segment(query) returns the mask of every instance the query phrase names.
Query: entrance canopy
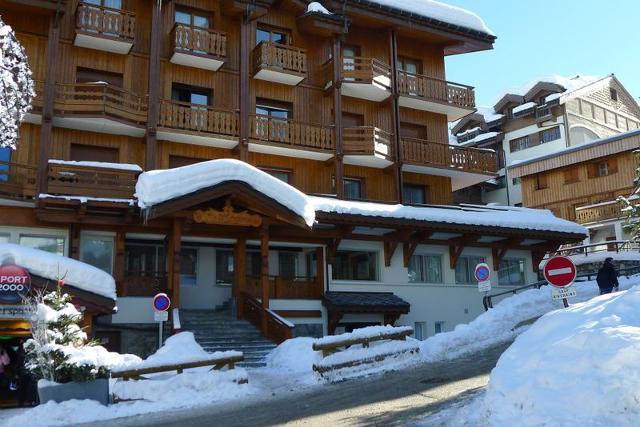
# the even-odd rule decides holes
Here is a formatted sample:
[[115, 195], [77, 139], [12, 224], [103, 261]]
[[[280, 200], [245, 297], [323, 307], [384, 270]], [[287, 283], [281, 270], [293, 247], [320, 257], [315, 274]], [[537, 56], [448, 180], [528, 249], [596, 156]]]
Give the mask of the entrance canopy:
[[329, 327], [330, 333], [333, 333], [338, 325], [343, 315], [348, 314], [383, 314], [385, 324], [392, 324], [403, 314], [409, 313], [410, 309], [410, 304], [401, 298], [390, 292], [326, 292], [322, 298], [323, 305], [326, 307], [329, 315]]

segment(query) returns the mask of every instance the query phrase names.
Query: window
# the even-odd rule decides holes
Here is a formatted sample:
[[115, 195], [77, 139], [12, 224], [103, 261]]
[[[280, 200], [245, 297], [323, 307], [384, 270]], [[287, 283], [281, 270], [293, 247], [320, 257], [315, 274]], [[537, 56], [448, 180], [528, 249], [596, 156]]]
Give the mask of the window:
[[403, 71], [407, 73], [414, 74], [421, 74], [422, 70], [422, 65], [421, 61], [415, 59], [411, 59], [403, 57], [398, 57], [398, 61], [397, 64], [398, 70]]
[[312, 279], [316, 277], [317, 277], [317, 257], [315, 252], [310, 252], [306, 254], [306, 265], [307, 279], [311, 280]]
[[535, 189], [538, 190], [544, 189], [548, 188], [547, 176], [545, 174], [539, 173], [535, 175]]
[[342, 45], [342, 52], [343, 70], [347, 76], [343, 76], [343, 80], [350, 81], [354, 81], [353, 73], [356, 69], [356, 65], [355, 58], [361, 56], [361, 50], [359, 46], [349, 45]]
[[526, 136], [514, 139], [510, 141], [510, 148], [511, 152], [515, 152], [518, 151], [523, 150], [530, 147], [531, 145], [531, 141], [530, 134]]
[[283, 182], [290, 184], [291, 184], [292, 180], [292, 171], [290, 170], [280, 169], [262, 168], [260, 169], [269, 174]]
[[278, 254], [279, 272], [280, 277], [290, 279], [294, 279], [297, 275], [297, 253], [293, 252], [280, 251]]
[[607, 162], [601, 162], [596, 164], [596, 176], [601, 177], [609, 175], [609, 171], [608, 164]]
[[269, 28], [265, 27], [258, 27], [256, 33], [256, 45], [262, 42], [270, 42], [279, 44], [286, 45], [290, 43], [290, 38], [289, 34], [286, 30]]
[[169, 168], [175, 168], [195, 164], [200, 162], [207, 161], [205, 159], [201, 159], [183, 156], [169, 155]]
[[256, 100], [256, 112], [257, 118], [254, 131], [257, 137], [272, 140], [285, 142], [288, 141], [288, 126], [283, 126], [292, 115], [292, 104], [288, 103], [260, 98]]
[[552, 128], [541, 131], [539, 137], [540, 135], [540, 144], [545, 143], [560, 139], [561, 137], [560, 127], [557, 126]]
[[101, 6], [114, 9], [121, 9], [122, 7], [122, 0], [83, 0], [83, 2], [89, 4], [99, 6]]
[[104, 271], [110, 274], [113, 272], [113, 262], [114, 242], [113, 237], [97, 235], [83, 234], [81, 238], [80, 256], [80, 260]]
[[420, 139], [424, 140], [428, 139], [427, 134], [427, 127], [423, 125], [419, 125], [412, 123], [405, 122], [401, 122], [400, 131], [400, 136], [403, 138], [409, 138]]
[[521, 178], [519, 177], [515, 178], [512, 178], [512, 185], [516, 186], [517, 185], [521, 185]]
[[[119, 19], [110, 19], [114, 14], [110, 13], [105, 14], [100, 23], [102, 27], [101, 33], [111, 35], [117, 37], [119, 36]], [[122, 0], [84, 0], [83, 2], [90, 5], [94, 5], [98, 7], [102, 7], [120, 10], [122, 9]], [[88, 22], [91, 20], [96, 20], [93, 14], [82, 14], [80, 18], [84, 21], [80, 23], [85, 30], [91, 32], [98, 32], [92, 29], [95, 25], [95, 22]]]
[[474, 271], [477, 264], [485, 262], [485, 258], [477, 256], [460, 256], [456, 264], [455, 275], [456, 283], [461, 284], [475, 284], [476, 282], [474, 274]]
[[517, 258], [503, 258], [500, 263], [498, 272], [499, 286], [508, 286], [525, 285], [525, 259]]
[[332, 267], [333, 275], [333, 280], [352, 280], [373, 281], [377, 280], [377, 252], [351, 251], [338, 251], [335, 256]]
[[2, 173], [2, 171], [9, 171], [9, 163], [11, 159], [11, 155], [12, 151], [9, 147], [0, 147], [0, 181], [8, 181], [9, 177], [7, 173]]
[[2, 233], [1, 235], [0, 233], [0, 244], [5, 243], [9, 243], [10, 240], [10, 236], [11, 235]]
[[197, 283], [198, 248], [182, 248], [180, 255], [180, 263], [181, 267], [180, 274], [180, 285], [190, 285], [195, 286]]
[[345, 199], [358, 200], [363, 198], [363, 180], [359, 178], [344, 178], [344, 195]]
[[172, 100], [191, 104], [207, 106], [211, 105], [212, 99], [212, 92], [210, 89], [206, 88], [187, 86], [178, 84], [173, 84], [172, 89]]
[[49, 236], [25, 235], [20, 235], [18, 243], [23, 246], [41, 250], [63, 256], [65, 252], [65, 237]]
[[613, 88], [610, 88], [610, 99], [613, 101], [618, 101], [618, 99], [617, 90]]
[[152, 242], [139, 243], [127, 242], [125, 246], [125, 265], [126, 274], [132, 275], [153, 276], [163, 276], [166, 272], [166, 263], [165, 250], [163, 244]]
[[442, 263], [440, 255], [413, 255], [410, 260], [409, 269], [408, 267], [409, 282], [414, 283], [442, 283]]
[[425, 204], [429, 202], [428, 193], [428, 187], [422, 185], [408, 184], [403, 184], [403, 199], [404, 203], [409, 204]]
[[[175, 42], [175, 46], [180, 48], [199, 53], [206, 54], [208, 48], [207, 44], [209, 39], [207, 31], [210, 27], [210, 17], [206, 14], [185, 9], [175, 9], [175, 23], [191, 27], [194, 31], [175, 31], [176, 38]], [[192, 40], [188, 40], [191, 36]]]
[[577, 168], [570, 168], [572, 169], [567, 169], [563, 170], [564, 182], [566, 184], [575, 183], [580, 181], [579, 176], [579, 169]]
[[256, 251], [251, 251], [246, 253], [246, 271], [245, 269], [247, 275], [253, 277], [260, 277], [261, 273], [262, 260], [260, 252]]
[[436, 321], [434, 324], [434, 330], [435, 334], [437, 334], [443, 332], [444, 332], [444, 326], [445, 322], [443, 321]]
[[[119, 88], [123, 88], [123, 75], [120, 73], [116, 73], [82, 67], [76, 67], [76, 83], [105, 83]], [[97, 90], [101, 90], [99, 87]]]
[[234, 277], [234, 256], [232, 250], [228, 250], [218, 249], [216, 252], [216, 284], [232, 284]]
[[199, 12], [192, 11], [185, 9], [175, 9], [175, 22], [193, 27], [208, 29], [210, 26], [210, 21], [209, 16], [203, 13]]
[[414, 338], [418, 340], [424, 340], [426, 337], [426, 322], [415, 322], [414, 325]]
[[114, 163], [119, 163], [119, 148], [105, 147], [89, 145], [72, 143], [70, 147], [70, 159], [74, 161], [92, 161]]

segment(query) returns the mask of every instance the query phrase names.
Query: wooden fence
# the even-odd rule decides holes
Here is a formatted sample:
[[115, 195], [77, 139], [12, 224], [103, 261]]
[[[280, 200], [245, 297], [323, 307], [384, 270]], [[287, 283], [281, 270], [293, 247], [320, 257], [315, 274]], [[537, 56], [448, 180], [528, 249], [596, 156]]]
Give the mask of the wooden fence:
[[335, 147], [334, 134], [333, 128], [327, 126], [307, 124], [284, 118], [279, 118], [263, 115], [252, 115], [250, 119], [250, 134], [252, 139], [265, 142], [283, 144], [291, 148], [333, 151]]
[[474, 88], [470, 86], [455, 83], [423, 75], [408, 73], [404, 71], [397, 71], [398, 83], [398, 91], [400, 95], [409, 96], [451, 104], [464, 108], [475, 108], [475, 95]]
[[270, 310], [263, 307], [259, 301], [246, 292], [242, 292], [239, 298], [238, 304], [242, 305], [242, 312], [245, 318], [256, 327], [260, 329], [265, 337], [278, 344], [293, 337], [293, 327]]
[[162, 100], [160, 106], [159, 127], [171, 128], [180, 130], [236, 137], [239, 133], [239, 122], [237, 112], [229, 110], [219, 109], [204, 105], [186, 103], [177, 101], [167, 100]]
[[127, 41], [133, 42], [135, 37], [135, 14], [131, 12], [123, 10], [81, 2], [79, 2], [76, 11], [76, 29], [84, 33], [91, 34], [95, 34], [112, 38], [123, 39]]
[[344, 154], [361, 155], [382, 156], [389, 160], [395, 159], [393, 144], [393, 134], [373, 126], [361, 126], [357, 127], [346, 128], [343, 130]]
[[180, 23], [175, 23], [173, 30], [174, 51], [185, 51], [189, 53], [212, 56], [224, 59], [227, 55], [227, 38], [226, 33], [217, 31], [210, 29], [196, 27]]
[[305, 50], [291, 46], [276, 43], [272, 42], [262, 41], [253, 49], [253, 60], [254, 74], [263, 69], [270, 69], [287, 73], [306, 76], [307, 72], [307, 58]]
[[133, 199], [138, 172], [134, 171], [113, 168], [93, 167], [80, 165], [49, 163], [48, 168], [48, 190], [51, 194], [106, 198]]
[[403, 161], [421, 165], [432, 165], [438, 167], [445, 168], [458, 169], [471, 172], [486, 173], [496, 173], [498, 169], [498, 158], [496, 153], [490, 150], [464, 147], [457, 147], [447, 144], [406, 137], [401, 139], [401, 143], [403, 152]]

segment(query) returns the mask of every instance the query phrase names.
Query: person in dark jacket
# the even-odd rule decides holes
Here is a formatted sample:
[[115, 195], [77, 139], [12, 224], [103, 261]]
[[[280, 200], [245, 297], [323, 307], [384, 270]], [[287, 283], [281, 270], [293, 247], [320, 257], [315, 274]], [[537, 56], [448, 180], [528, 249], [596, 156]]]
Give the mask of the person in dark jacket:
[[618, 280], [618, 273], [613, 263], [613, 258], [610, 257], [605, 259], [603, 266], [599, 269], [596, 280], [600, 290], [600, 294], [606, 294], [611, 293], [615, 286], [616, 291], [619, 285]]

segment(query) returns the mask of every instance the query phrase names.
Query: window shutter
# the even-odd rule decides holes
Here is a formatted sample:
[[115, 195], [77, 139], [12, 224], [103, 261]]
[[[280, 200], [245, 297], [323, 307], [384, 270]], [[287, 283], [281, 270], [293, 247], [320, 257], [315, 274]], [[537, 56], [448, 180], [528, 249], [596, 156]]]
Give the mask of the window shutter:
[[589, 178], [593, 178], [597, 176], [597, 163], [591, 163], [587, 165], [587, 169], [588, 175]]
[[617, 159], [613, 158], [612, 158], [607, 161], [608, 173], [609, 175], [617, 173], [618, 171]]

